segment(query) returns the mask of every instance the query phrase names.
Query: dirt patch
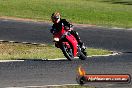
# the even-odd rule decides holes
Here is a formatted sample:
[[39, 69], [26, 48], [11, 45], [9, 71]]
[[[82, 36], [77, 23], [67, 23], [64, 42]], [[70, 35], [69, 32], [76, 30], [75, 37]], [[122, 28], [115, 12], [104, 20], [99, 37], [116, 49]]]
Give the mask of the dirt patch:
[[34, 19], [22, 18], [13, 17], [3, 16], [2, 17], [1, 15], [0, 20], [13, 20], [17, 21], [30, 22], [35, 22], [48, 23], [52, 23], [49, 21], [40, 20]]
[[[28, 22], [32, 22], [45, 23], [50, 23], [48, 24], [52, 23], [49, 19], [49, 21], [42, 20], [32, 19], [24, 18], [10, 17], [6, 16], [2, 16], [1, 15], [0, 20], [12, 20], [19, 21]], [[72, 23], [74, 26], [79, 27], [92, 27], [97, 25], [91, 24], [80, 24]]]

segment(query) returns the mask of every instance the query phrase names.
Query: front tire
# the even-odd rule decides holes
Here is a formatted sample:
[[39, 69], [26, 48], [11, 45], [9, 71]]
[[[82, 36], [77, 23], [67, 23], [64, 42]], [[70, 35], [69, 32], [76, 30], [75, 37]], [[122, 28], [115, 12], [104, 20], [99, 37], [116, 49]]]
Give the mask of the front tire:
[[70, 61], [74, 58], [72, 50], [72, 48], [68, 48], [66, 44], [62, 44], [62, 45], [61, 49], [65, 57]]

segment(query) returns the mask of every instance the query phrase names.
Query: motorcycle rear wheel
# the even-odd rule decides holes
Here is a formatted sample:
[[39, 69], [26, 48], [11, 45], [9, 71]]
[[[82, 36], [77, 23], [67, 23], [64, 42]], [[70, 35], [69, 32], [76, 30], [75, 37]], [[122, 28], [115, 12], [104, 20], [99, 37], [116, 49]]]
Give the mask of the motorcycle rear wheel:
[[84, 60], [87, 58], [83, 53], [80, 53], [79, 59]]
[[79, 46], [79, 57], [78, 55], [79, 59], [84, 60], [87, 58], [87, 54], [84, 50], [83, 52]]

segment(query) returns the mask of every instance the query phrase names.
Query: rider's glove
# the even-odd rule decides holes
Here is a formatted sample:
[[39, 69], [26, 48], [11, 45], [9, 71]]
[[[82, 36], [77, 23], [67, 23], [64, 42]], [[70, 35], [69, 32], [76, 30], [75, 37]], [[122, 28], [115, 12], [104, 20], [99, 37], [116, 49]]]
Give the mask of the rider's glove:
[[69, 28], [71, 27], [65, 26], [65, 30], [67, 30], [67, 31], [71, 29]]
[[71, 23], [69, 28], [69, 26], [65, 26], [65, 30], [69, 31], [73, 30], [73, 25]]
[[53, 29], [50, 29], [50, 32], [53, 33]]
[[53, 35], [55, 33], [55, 29], [50, 29], [50, 31]]

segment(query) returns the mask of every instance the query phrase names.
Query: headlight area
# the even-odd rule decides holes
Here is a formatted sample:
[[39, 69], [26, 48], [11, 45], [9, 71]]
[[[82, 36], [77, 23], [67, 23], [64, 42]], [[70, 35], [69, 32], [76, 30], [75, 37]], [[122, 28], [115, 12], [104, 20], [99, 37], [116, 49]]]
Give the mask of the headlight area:
[[59, 41], [59, 38], [54, 38], [54, 41], [57, 42]]

